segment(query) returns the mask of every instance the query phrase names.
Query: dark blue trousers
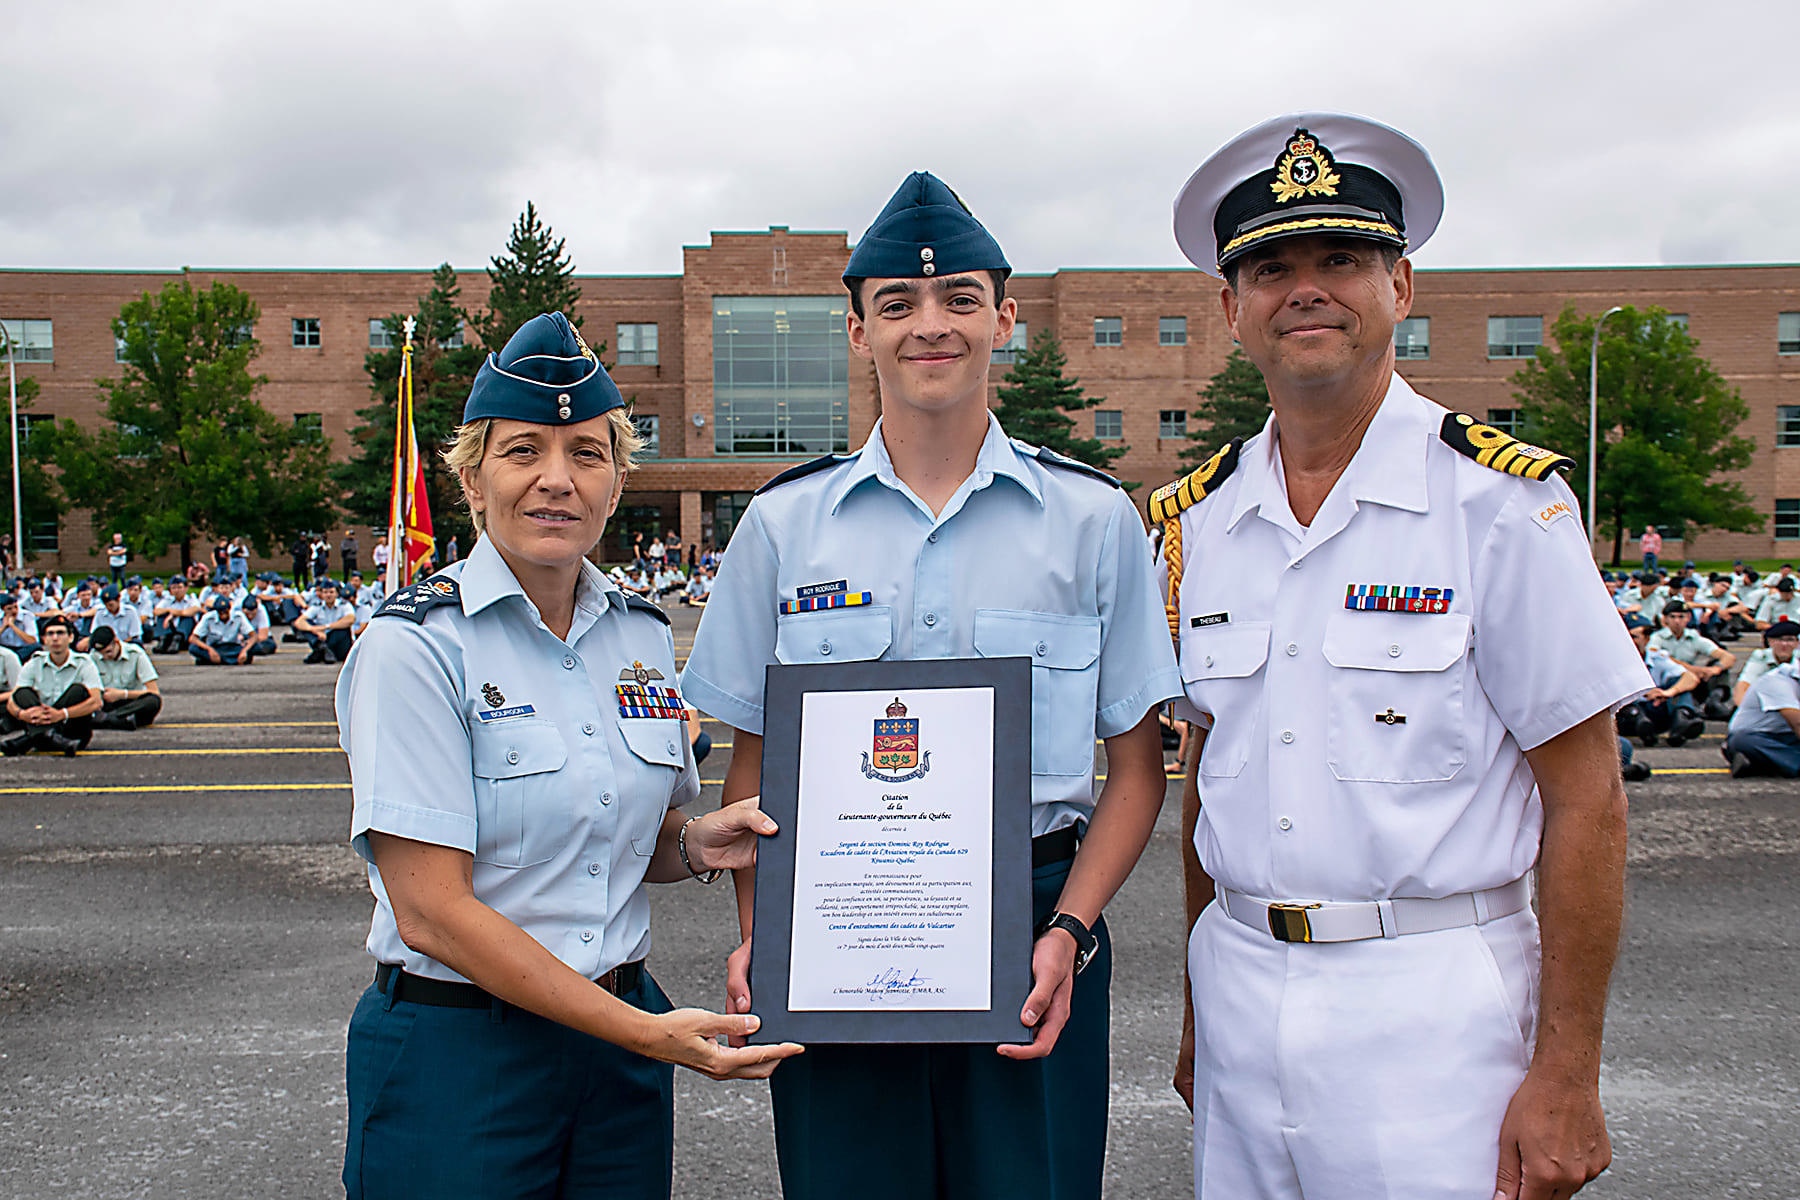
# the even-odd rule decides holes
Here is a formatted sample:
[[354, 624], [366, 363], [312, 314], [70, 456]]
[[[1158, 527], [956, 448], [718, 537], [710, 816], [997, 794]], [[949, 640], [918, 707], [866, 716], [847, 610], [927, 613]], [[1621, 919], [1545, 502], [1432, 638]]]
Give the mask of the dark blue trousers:
[[[348, 1133], [343, 1180], [349, 1199], [448, 1197], [638, 1200], [668, 1200], [671, 1186], [673, 1146], [673, 1068], [501, 1002], [484, 1009], [435, 1007], [392, 999], [372, 985], [363, 993], [350, 1020], [347, 1057]], [[637, 989], [620, 997], [644, 1011], [662, 1014], [672, 1006], [646, 971]]]
[[1723, 749], [1727, 758], [1738, 753], [1744, 753], [1761, 773], [1793, 777], [1800, 776], [1800, 742], [1791, 733], [1775, 732], [1739, 731], [1728, 732]]
[[[1101, 948], [1074, 985], [1071, 1017], [1050, 1057], [1022, 1062], [1001, 1058], [992, 1045], [808, 1045], [806, 1053], [783, 1062], [771, 1079], [779, 1167], [785, 1200], [1097, 1200], [1100, 1194], [1108, 1115], [1111, 942], [1102, 919], [1095, 929]], [[1071, 864], [1063, 862], [1034, 870], [1034, 923], [1053, 912]]]

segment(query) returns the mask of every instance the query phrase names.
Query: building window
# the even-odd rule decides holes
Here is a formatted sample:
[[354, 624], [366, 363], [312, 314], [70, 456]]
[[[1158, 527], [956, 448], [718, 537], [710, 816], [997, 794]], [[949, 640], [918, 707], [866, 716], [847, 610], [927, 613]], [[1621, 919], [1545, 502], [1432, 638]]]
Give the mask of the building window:
[[1776, 446], [1800, 446], [1800, 405], [1783, 405], [1777, 407], [1776, 413], [1777, 419]]
[[[385, 318], [370, 318], [368, 329], [368, 348], [378, 350], [392, 349], [400, 344], [389, 328]], [[296, 345], [300, 344], [297, 340]]]
[[1487, 410], [1487, 423], [1494, 428], [1514, 436], [1518, 436], [1522, 425], [1520, 410], [1513, 408], [1493, 408]]
[[847, 296], [715, 296], [713, 307], [713, 407], [715, 452], [722, 454], [819, 454], [848, 449], [848, 344], [845, 323]]
[[25, 536], [30, 550], [35, 553], [55, 553], [59, 551], [58, 521], [53, 519], [32, 523], [27, 529]]
[[47, 451], [48, 447], [47, 436], [53, 432], [55, 418], [49, 414], [31, 413], [20, 413], [18, 417], [18, 446], [21, 457], [33, 454], [34, 437], [38, 439], [38, 450]]
[[1791, 540], [1800, 539], [1800, 498], [1776, 499], [1774, 514], [1774, 538], [1780, 540]]
[[322, 345], [320, 318], [293, 318], [292, 323], [292, 345], [297, 348], [316, 348]]
[[1118, 346], [1122, 344], [1122, 317], [1095, 317], [1094, 322], [1094, 346]]
[[1800, 312], [1779, 313], [1778, 322], [1778, 354], [1800, 354]]
[[464, 348], [466, 341], [466, 323], [459, 318], [455, 331], [448, 337], [437, 342], [438, 348], [447, 350]]
[[1183, 316], [1165, 316], [1158, 319], [1158, 344], [1162, 346], [1185, 346], [1187, 342], [1187, 318]]
[[1689, 332], [1689, 315], [1684, 313], [1667, 313], [1665, 319], [1668, 323], [1684, 332]]
[[660, 458], [660, 415], [634, 415], [633, 420], [643, 445], [638, 456], [643, 459]]
[[619, 323], [616, 327], [617, 365], [642, 365], [653, 366], [658, 364], [658, 327], [656, 323]]
[[226, 336], [225, 343], [228, 348], [235, 348], [251, 341], [254, 336], [254, 328], [252, 323], [244, 323], [231, 331]]
[[1095, 439], [1106, 440], [1121, 440], [1123, 435], [1122, 430], [1122, 410], [1096, 410], [1094, 416]]
[[1185, 438], [1187, 434], [1187, 410], [1159, 410], [1159, 438]]
[[1488, 317], [1488, 358], [1494, 359], [1532, 358], [1542, 343], [1542, 317], [1538, 316]]
[[293, 414], [293, 424], [299, 435], [299, 440], [305, 442], [320, 442], [324, 440], [322, 413], [314, 412], [301, 412]]
[[1026, 349], [1028, 340], [1027, 323], [1021, 320], [1015, 322], [1011, 336], [1006, 344], [992, 353], [991, 362], [998, 364], [1012, 364], [1017, 362], [1019, 354]]
[[127, 343], [125, 338], [115, 334], [115, 348], [114, 359], [115, 363], [126, 362]]
[[54, 362], [53, 337], [53, 321], [46, 319], [11, 319], [0, 321], [15, 360], [19, 362]]
[[1396, 323], [1394, 334], [1396, 358], [1401, 360], [1430, 359], [1430, 317], [1410, 317]]

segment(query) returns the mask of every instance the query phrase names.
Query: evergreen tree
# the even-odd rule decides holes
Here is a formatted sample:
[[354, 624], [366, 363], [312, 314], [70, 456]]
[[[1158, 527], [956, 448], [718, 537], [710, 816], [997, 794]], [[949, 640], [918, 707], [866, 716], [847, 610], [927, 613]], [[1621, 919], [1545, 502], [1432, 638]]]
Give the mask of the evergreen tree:
[[[1599, 349], [1596, 529], [1611, 532], [1613, 565], [1620, 563], [1624, 534], [1648, 524], [1716, 528], [1747, 532], [1762, 528], [1762, 518], [1740, 484], [1717, 476], [1750, 465], [1756, 443], [1736, 432], [1750, 412], [1739, 394], [1695, 348], [1694, 340], [1663, 309], [1626, 307], [1605, 323]], [[1567, 479], [1585, 506], [1590, 357], [1594, 318], [1577, 315], [1572, 306], [1565, 308], [1552, 328], [1555, 347], [1545, 346], [1513, 376], [1526, 438], [1577, 460]]]
[[542, 222], [531, 202], [512, 227], [505, 254], [493, 257], [487, 273], [491, 284], [488, 300], [489, 310], [481, 315], [462, 314], [487, 348], [497, 353], [524, 322], [539, 314], [562, 311], [577, 329], [582, 320], [574, 311], [581, 291], [573, 281], [573, 262], [565, 253], [565, 239], [556, 238], [550, 227]]
[[1071, 412], [1092, 408], [1104, 402], [1104, 398], [1086, 396], [1076, 379], [1063, 374], [1068, 361], [1053, 333], [1042, 329], [1019, 355], [998, 391], [999, 404], [993, 411], [1007, 434], [1103, 469], [1127, 452], [1126, 445], [1110, 446], [1096, 439], [1077, 437]]
[[272, 415], [254, 396], [267, 377], [251, 375], [248, 365], [261, 349], [252, 332], [259, 308], [245, 292], [219, 281], [200, 292], [185, 277], [125, 305], [111, 326], [124, 345], [121, 378], [99, 381], [104, 423], [90, 431], [73, 419], [60, 422], [54, 441], [55, 460], [70, 504], [93, 510], [96, 531], [119, 532], [142, 557], [154, 557], [178, 542], [184, 567], [192, 561], [193, 538], [245, 536], [266, 556], [297, 531], [323, 529], [332, 521], [327, 444], [310, 430]]
[[[460, 483], [442, 462], [438, 452], [453, 438], [475, 376], [486, 355], [478, 346], [467, 344], [459, 305], [460, 287], [454, 269], [446, 262], [434, 270], [430, 289], [416, 302], [413, 362], [414, 427], [425, 472], [427, 493], [436, 538], [441, 548], [453, 534], [464, 548], [472, 545], [472, 527], [461, 503]], [[371, 405], [356, 411], [362, 423], [351, 432], [351, 455], [332, 469], [335, 482], [345, 492], [344, 505], [355, 521], [385, 531], [389, 519], [398, 383], [404, 338], [402, 314], [394, 313], [383, 319], [394, 348], [371, 350], [365, 355], [365, 369], [370, 379]]]
[[1239, 348], [1234, 348], [1221, 369], [1198, 394], [1201, 400], [1193, 412], [1197, 425], [1187, 434], [1192, 444], [1181, 451], [1183, 463], [1197, 466], [1235, 437], [1248, 437], [1262, 429], [1269, 415], [1270, 403], [1266, 382], [1260, 372]]

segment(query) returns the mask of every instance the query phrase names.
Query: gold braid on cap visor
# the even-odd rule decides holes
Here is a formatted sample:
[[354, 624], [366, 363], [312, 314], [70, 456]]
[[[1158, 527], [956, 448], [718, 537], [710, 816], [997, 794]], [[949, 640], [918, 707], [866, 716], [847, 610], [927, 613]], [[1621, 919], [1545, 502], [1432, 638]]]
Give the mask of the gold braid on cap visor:
[[1269, 237], [1313, 230], [1340, 231], [1369, 234], [1384, 234], [1399, 240], [1404, 246], [1405, 236], [1389, 222], [1343, 217], [1317, 217], [1281, 222], [1239, 235], [1226, 244], [1218, 255], [1221, 264], [1237, 250]]

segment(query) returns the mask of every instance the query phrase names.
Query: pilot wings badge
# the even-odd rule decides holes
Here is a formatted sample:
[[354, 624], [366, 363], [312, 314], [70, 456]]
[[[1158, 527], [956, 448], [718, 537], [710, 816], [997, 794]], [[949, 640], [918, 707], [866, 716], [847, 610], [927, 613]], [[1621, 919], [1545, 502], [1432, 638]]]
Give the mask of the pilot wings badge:
[[929, 771], [929, 752], [920, 753], [919, 719], [906, 717], [907, 707], [896, 697], [886, 710], [886, 718], [877, 718], [873, 723], [873, 756], [866, 750], [862, 755], [862, 771], [866, 777], [892, 783], [898, 783], [922, 777]]

